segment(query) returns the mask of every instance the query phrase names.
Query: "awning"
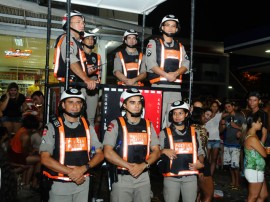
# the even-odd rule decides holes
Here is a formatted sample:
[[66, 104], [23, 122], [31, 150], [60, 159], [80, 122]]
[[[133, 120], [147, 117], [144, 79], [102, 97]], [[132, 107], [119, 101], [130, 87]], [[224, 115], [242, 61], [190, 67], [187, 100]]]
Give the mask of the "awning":
[[[82, 5], [100, 8], [114, 10], [132, 13], [140, 14], [144, 14], [148, 15], [151, 12], [160, 4], [166, 1], [167, 0], [71, 0], [71, 3], [74, 4]], [[54, 0], [52, 1], [66, 2], [66, 0]]]

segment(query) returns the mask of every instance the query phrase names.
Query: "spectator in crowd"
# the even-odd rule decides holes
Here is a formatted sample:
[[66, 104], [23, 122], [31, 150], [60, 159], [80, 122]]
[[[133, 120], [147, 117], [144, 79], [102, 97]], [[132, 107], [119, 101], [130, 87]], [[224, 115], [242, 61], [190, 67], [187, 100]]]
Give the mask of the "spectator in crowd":
[[159, 135], [161, 152], [161, 161], [159, 161], [158, 166], [163, 176], [163, 194], [166, 202], [173, 201], [179, 201], [180, 193], [182, 197], [182, 201], [187, 202], [193, 202], [197, 199], [198, 182], [197, 180], [198, 170], [204, 167], [203, 163], [204, 157], [204, 152], [201, 143], [200, 136], [195, 134], [195, 127], [189, 125], [189, 121], [190, 117], [188, 104], [182, 101], [176, 101], [171, 104], [168, 117], [171, 123], [170, 127], [168, 127], [162, 130]]
[[219, 125], [221, 118], [222, 114], [219, 110], [220, 106], [218, 102], [215, 100], [210, 104], [210, 108], [212, 112], [212, 114], [211, 119], [206, 123], [205, 127], [209, 134], [209, 137], [207, 145], [208, 151], [208, 158], [211, 164], [211, 175], [214, 176], [214, 172], [215, 170], [218, 157], [219, 153], [220, 145], [220, 138]]
[[31, 96], [35, 91], [39, 91], [40, 89], [39, 84], [39, 80], [35, 79], [34, 84], [33, 84], [29, 86], [28, 85], [27, 92], [27, 97], [31, 97]]
[[125, 47], [125, 49], [118, 51], [115, 56], [114, 63], [114, 68], [113, 72], [116, 77], [118, 81], [118, 85], [139, 86], [144, 86], [143, 81], [146, 77], [147, 73], [146, 74], [145, 59], [142, 52], [140, 52], [137, 48], [139, 41], [138, 33], [135, 30], [131, 29], [130, 30], [126, 30], [123, 37], [123, 43]]
[[51, 187], [49, 187], [49, 201], [54, 202], [63, 201], [84, 202], [88, 202], [89, 182], [89, 171], [103, 161], [104, 157], [102, 150], [102, 145], [99, 141], [93, 126], [89, 124], [83, 115], [86, 108], [85, 98], [82, 92], [75, 88], [71, 88], [64, 91], [61, 95], [58, 109], [59, 115], [55, 121], [48, 123], [44, 130], [40, 147], [41, 163], [44, 165], [43, 174], [49, 178], [51, 182]]
[[19, 91], [19, 87], [17, 83], [13, 82], [8, 85], [7, 92], [1, 96], [0, 103], [1, 110], [3, 114], [2, 119], [2, 125], [8, 129], [9, 134], [13, 135], [18, 131], [21, 126], [22, 114], [22, 106], [25, 101], [25, 96], [21, 93]]
[[34, 130], [37, 130], [39, 126], [39, 122], [36, 116], [32, 115], [28, 115], [23, 118], [22, 122], [22, 126], [16, 133], [10, 142], [10, 149], [8, 153], [10, 161], [17, 166], [19, 166], [23, 171], [24, 169], [23, 178], [23, 182], [25, 186], [23, 186], [27, 189], [30, 189], [31, 187], [36, 188], [38, 187], [37, 180], [33, 178], [35, 178], [35, 173], [39, 173], [40, 171], [40, 158], [38, 155], [34, 155], [33, 152], [33, 148], [31, 142], [31, 134], [32, 136]]
[[267, 138], [268, 119], [268, 117], [267, 113], [260, 108], [260, 106], [259, 106], [262, 101], [261, 100], [261, 96], [259, 92], [257, 91], [250, 91], [248, 95], [248, 106], [251, 111], [246, 115], [248, 116], [252, 114], [257, 114], [260, 116], [262, 123], [262, 127], [261, 129], [256, 131], [256, 133], [263, 144], [265, 144], [265, 142]]
[[225, 109], [228, 114], [228, 115], [223, 118], [220, 122], [220, 132], [223, 132], [223, 130], [226, 130], [226, 134], [224, 140], [224, 155], [223, 160], [224, 160], [223, 164], [224, 166], [228, 166], [230, 168], [231, 178], [231, 182], [230, 186], [232, 190], [234, 190], [238, 191], [240, 188], [240, 174], [239, 170], [240, 166], [240, 149], [241, 151], [240, 139], [242, 135], [242, 127], [244, 123], [245, 125], [245, 118], [242, 113], [235, 112], [234, 107], [234, 102], [229, 101], [225, 101]]
[[256, 132], [262, 128], [262, 121], [259, 114], [255, 113], [247, 117], [247, 131], [244, 144], [245, 162], [245, 169], [244, 173], [249, 185], [248, 186], [248, 197], [247, 202], [263, 201], [267, 200], [268, 194], [267, 184], [264, 173], [266, 164], [265, 159], [267, 155], [266, 151], [262, 143], [256, 134]]
[[[88, 32], [85, 32], [83, 37], [82, 44], [83, 48], [86, 58], [86, 63], [87, 67], [86, 74], [88, 75], [91, 80], [95, 80], [98, 83], [102, 82], [101, 81], [101, 66], [102, 68], [101, 60], [101, 56], [93, 51], [95, 47], [97, 41], [97, 37], [92, 33]], [[96, 115], [98, 103], [99, 95], [99, 91], [98, 89], [90, 90], [86, 89], [82, 89], [82, 92], [85, 94], [87, 107], [86, 113], [87, 111], [87, 118], [92, 126], [94, 126], [94, 123]]]
[[[168, 117], [168, 111], [170, 106], [174, 101], [182, 99], [180, 90], [182, 81], [182, 75], [186, 73], [189, 69], [190, 62], [187, 55], [184, 46], [177, 40], [173, 37], [180, 31], [180, 27], [179, 20], [173, 15], [166, 15], [162, 20], [159, 27], [162, 37], [158, 39], [150, 40], [147, 46], [146, 53], [146, 63], [149, 81], [152, 87], [166, 88], [163, 92], [162, 115], [162, 128], [169, 126]], [[169, 89], [178, 89], [178, 91], [169, 91]]]
[[115, 165], [115, 175], [117, 176], [112, 185], [112, 189], [110, 197], [110, 202], [124, 202], [128, 201], [139, 202], [151, 202], [151, 190], [150, 179], [148, 170], [153, 163], [156, 162], [160, 155], [159, 143], [158, 138], [152, 123], [150, 121], [143, 118], [145, 102], [144, 98], [138, 89], [134, 88], [125, 90], [121, 95], [120, 100], [120, 107], [123, 116], [119, 117], [111, 122], [108, 127], [103, 140], [105, 157], [111, 164]]
[[197, 201], [207, 202], [211, 202], [213, 198], [214, 192], [214, 186], [213, 179], [211, 173], [211, 169], [207, 154], [207, 143], [209, 135], [209, 134], [205, 127], [205, 123], [210, 120], [212, 113], [211, 109], [209, 108], [205, 109], [205, 110], [200, 107], [194, 107], [193, 112], [191, 115], [191, 123], [195, 126], [196, 134], [200, 137], [202, 144], [202, 148], [204, 152], [204, 158], [202, 159], [205, 167], [199, 170], [198, 183], [198, 194]]

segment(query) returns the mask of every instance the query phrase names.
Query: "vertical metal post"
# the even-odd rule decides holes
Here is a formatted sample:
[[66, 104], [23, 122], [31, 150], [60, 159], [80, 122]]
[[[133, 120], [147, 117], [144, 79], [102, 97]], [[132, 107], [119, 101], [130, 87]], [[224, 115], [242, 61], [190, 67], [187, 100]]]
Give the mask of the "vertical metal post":
[[192, 0], [191, 3], [191, 29], [190, 46], [190, 75], [189, 92], [189, 103], [191, 104], [192, 101], [191, 100], [192, 95], [193, 79], [193, 52], [194, 36], [194, 27], [195, 11], [195, 0]]
[[146, 15], [144, 10], [143, 15], [143, 20], [142, 29], [141, 44], [141, 51], [143, 54], [144, 50], [144, 41], [145, 27], [145, 19], [146, 19], [145, 15]]
[[44, 92], [44, 106], [43, 123], [44, 127], [47, 122], [48, 124], [49, 118], [48, 113], [49, 115], [48, 104], [48, 100], [50, 95], [49, 94], [48, 86], [49, 80], [49, 63], [50, 49], [50, 45], [51, 27], [51, 0], [48, 0], [48, 8], [47, 25], [47, 33], [46, 50], [46, 58], [45, 71], [45, 75]]
[[67, 17], [66, 36], [66, 68], [65, 85], [64, 90], [66, 90], [68, 88], [69, 84], [70, 65], [70, 14], [71, 0], [67, 0], [66, 7]]

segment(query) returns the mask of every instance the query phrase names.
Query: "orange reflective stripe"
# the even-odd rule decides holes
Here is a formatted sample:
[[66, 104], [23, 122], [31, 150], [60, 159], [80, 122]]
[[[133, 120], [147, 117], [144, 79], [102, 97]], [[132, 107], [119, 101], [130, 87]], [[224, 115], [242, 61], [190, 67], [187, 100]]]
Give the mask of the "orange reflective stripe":
[[151, 135], [150, 121], [148, 120], [146, 120], [146, 124], [148, 137], [147, 149], [146, 158], [145, 157], [146, 161], [149, 157], [150, 153], [150, 149]]
[[91, 140], [89, 127], [85, 118], [83, 117], [81, 117], [83, 123], [86, 133], [87, 142], [88, 150], [87, 148], [88, 153], [87, 151], [88, 155], [88, 159], [90, 159], [90, 155], [91, 145]]
[[127, 75], [127, 71], [125, 65], [124, 59], [122, 54], [119, 50], [118, 55], [119, 53], [119, 57], [123, 67], [123, 72], [126, 77]]
[[[174, 143], [172, 133], [170, 128], [168, 126], [166, 129], [168, 136], [169, 141], [170, 149], [174, 150]], [[171, 169], [173, 161], [174, 160], [170, 159], [170, 169]]]
[[56, 47], [55, 46], [54, 61], [54, 77], [57, 78], [57, 74], [59, 67], [59, 59], [61, 56], [61, 45], [66, 35], [67, 34], [63, 34], [61, 38], [59, 40]]
[[168, 172], [170, 173], [165, 173], [161, 174], [165, 177], [178, 176], [188, 175], [199, 174], [199, 171], [197, 170], [189, 170], [191, 171], [185, 170], [187, 171], [181, 171], [176, 174], [174, 173]]
[[[117, 84], [120, 85], [127, 85], [122, 81], [118, 81]], [[140, 86], [144, 86], [144, 84], [143, 83], [139, 81], [138, 83], [137, 81], [137, 85]]]
[[191, 126], [191, 133], [193, 148], [194, 148], [193, 151], [194, 151], [193, 156], [193, 163], [196, 163], [197, 161], [197, 147], [196, 138], [195, 127], [193, 126]]
[[123, 117], [119, 117], [120, 122], [123, 130], [123, 158], [126, 162], [127, 160], [127, 133], [128, 135], [126, 124]]
[[[72, 181], [69, 177], [55, 176], [52, 175], [46, 171], [43, 171], [43, 174], [49, 178], [52, 179], [59, 180], [68, 181]], [[83, 175], [86, 177], [90, 175], [91, 174], [87, 173]]]

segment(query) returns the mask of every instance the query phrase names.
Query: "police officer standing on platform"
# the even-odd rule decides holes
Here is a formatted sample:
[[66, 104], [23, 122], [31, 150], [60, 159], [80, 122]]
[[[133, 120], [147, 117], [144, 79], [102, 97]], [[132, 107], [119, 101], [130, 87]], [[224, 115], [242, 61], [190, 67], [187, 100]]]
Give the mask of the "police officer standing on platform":
[[164, 91], [163, 94], [162, 117], [162, 128], [167, 127], [169, 124], [167, 117], [168, 111], [170, 104], [177, 100], [182, 100], [181, 92], [180, 92], [182, 80], [182, 75], [188, 71], [190, 63], [184, 47], [180, 42], [173, 38], [180, 30], [179, 20], [173, 15], [166, 15], [162, 20], [159, 27], [162, 37], [149, 41], [146, 51], [146, 63], [149, 82], [150, 82], [152, 87], [156, 87], [170, 89], [179, 89], [179, 92], [169, 91]]
[[151, 200], [150, 196], [151, 190], [149, 174], [148, 170], [151, 164], [157, 161], [160, 155], [159, 142], [156, 132], [151, 122], [143, 118], [144, 114], [144, 98], [138, 89], [132, 88], [122, 92], [120, 99], [120, 107], [123, 115], [112, 121], [109, 125], [105, 134], [103, 143], [104, 145], [104, 153], [106, 160], [117, 167], [117, 174], [118, 180], [112, 184], [112, 190], [110, 196], [110, 202], [124, 202], [128, 201], [139, 202], [150, 202]]
[[[83, 48], [86, 58], [86, 73], [90, 79], [95, 81], [98, 83], [102, 82], [101, 81], [101, 56], [97, 53], [93, 52], [93, 50], [97, 41], [97, 37], [92, 33], [88, 32], [85, 32], [83, 37], [82, 38], [82, 44]], [[94, 122], [97, 109], [99, 96], [99, 92], [98, 89], [90, 90], [86, 89], [87, 91], [83, 93], [88, 96], [86, 96], [87, 112], [87, 119], [89, 120], [90, 124], [94, 126]], [[81, 90], [84, 91], [85, 89], [83, 89]]]
[[146, 78], [147, 72], [146, 74], [145, 59], [142, 52], [141, 52], [137, 49], [138, 41], [138, 34], [135, 30], [131, 29], [130, 30], [126, 30], [123, 37], [123, 44], [125, 45], [125, 49], [121, 50], [120, 51], [116, 53], [114, 61], [114, 68], [113, 73], [116, 77], [118, 80], [118, 85], [140, 86], [144, 85], [142, 81]]
[[[52, 183], [49, 193], [49, 202], [64, 202], [68, 201], [73, 202], [88, 202], [89, 186], [89, 169], [94, 167], [103, 161], [104, 157], [102, 150], [102, 145], [98, 139], [93, 126], [89, 125], [86, 119], [82, 115], [85, 109], [85, 98], [81, 91], [74, 88], [72, 88], [63, 92], [61, 96], [58, 109], [59, 113], [59, 117], [55, 118], [52, 122], [48, 123], [44, 130], [42, 138], [42, 142], [39, 149], [41, 158], [41, 163], [44, 165], [43, 174], [49, 178]], [[90, 155], [94, 151], [96, 155]]]
[[[69, 80], [76, 82], [84, 82], [89, 90], [92, 90], [96, 88], [96, 81], [89, 78], [86, 73], [86, 63], [85, 65], [86, 60], [85, 55], [80, 42], [81, 38], [84, 34], [85, 26], [85, 19], [83, 15], [79, 12], [75, 10], [70, 12], [70, 27], [68, 28], [67, 26], [68, 14], [65, 14], [62, 20], [62, 27], [64, 31], [70, 29], [70, 70], [70, 76]], [[56, 39], [54, 57], [54, 76], [61, 82], [65, 82], [66, 70], [67, 72], [66, 65], [67, 64], [66, 57], [66, 32]]]

